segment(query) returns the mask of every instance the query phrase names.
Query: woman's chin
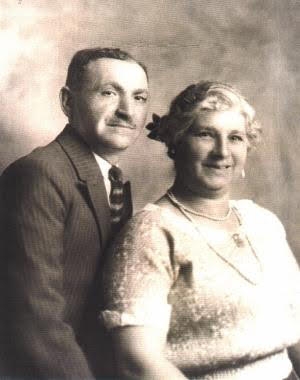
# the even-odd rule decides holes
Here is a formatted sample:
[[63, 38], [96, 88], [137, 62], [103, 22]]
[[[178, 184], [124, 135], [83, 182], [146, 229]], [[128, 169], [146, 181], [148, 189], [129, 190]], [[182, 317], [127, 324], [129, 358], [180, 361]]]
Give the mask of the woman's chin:
[[219, 198], [225, 195], [229, 194], [230, 188], [231, 187], [227, 184], [205, 183], [206, 184], [201, 183], [193, 186], [188, 186], [192, 192], [199, 195], [200, 196], [211, 198]]

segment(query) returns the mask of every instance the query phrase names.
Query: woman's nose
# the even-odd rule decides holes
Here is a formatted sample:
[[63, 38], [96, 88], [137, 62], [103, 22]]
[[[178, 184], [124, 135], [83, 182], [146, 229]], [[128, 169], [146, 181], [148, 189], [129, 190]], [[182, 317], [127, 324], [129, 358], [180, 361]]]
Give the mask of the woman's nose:
[[222, 157], [227, 157], [229, 153], [229, 149], [227, 140], [222, 138], [220, 138], [215, 141], [214, 149], [214, 153], [218, 156]]

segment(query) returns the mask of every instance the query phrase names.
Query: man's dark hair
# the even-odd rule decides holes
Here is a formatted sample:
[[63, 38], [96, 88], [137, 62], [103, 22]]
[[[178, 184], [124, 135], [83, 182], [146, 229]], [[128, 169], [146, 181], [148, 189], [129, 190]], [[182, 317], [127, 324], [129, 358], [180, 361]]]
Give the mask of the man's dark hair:
[[138, 61], [132, 56], [128, 53], [117, 48], [107, 48], [95, 47], [97, 48], [92, 48], [80, 50], [75, 53], [69, 65], [68, 70], [66, 81], [66, 85], [71, 89], [78, 89], [82, 85], [82, 81], [84, 74], [85, 69], [88, 63], [95, 60], [102, 58], [109, 58], [121, 60], [126, 61], [131, 61], [135, 62], [142, 67], [145, 72], [148, 80], [148, 75], [146, 67], [144, 64]]

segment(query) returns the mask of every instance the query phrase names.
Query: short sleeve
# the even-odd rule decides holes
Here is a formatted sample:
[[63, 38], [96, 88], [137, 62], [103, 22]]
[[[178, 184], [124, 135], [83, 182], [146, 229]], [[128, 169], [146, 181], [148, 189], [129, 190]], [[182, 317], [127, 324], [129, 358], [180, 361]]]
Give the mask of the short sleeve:
[[116, 327], [134, 325], [140, 326], [145, 325], [167, 330], [170, 318], [171, 307], [168, 303], [168, 294], [173, 282], [174, 274], [172, 265], [173, 245], [173, 239], [167, 228], [163, 226], [163, 220], [158, 209], [144, 210], [139, 213], [127, 224], [109, 250], [103, 276], [104, 308], [99, 317], [108, 329]]

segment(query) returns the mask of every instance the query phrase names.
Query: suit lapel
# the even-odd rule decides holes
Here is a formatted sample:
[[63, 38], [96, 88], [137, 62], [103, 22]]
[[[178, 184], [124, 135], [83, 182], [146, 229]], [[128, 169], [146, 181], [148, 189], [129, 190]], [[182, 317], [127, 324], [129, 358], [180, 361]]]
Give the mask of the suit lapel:
[[100, 170], [93, 154], [87, 145], [76, 132], [73, 128], [68, 125], [56, 139], [69, 158], [76, 172], [79, 181], [78, 185], [82, 188], [89, 198], [90, 203], [96, 220], [101, 240], [103, 246], [105, 246], [109, 238], [111, 232], [110, 221], [110, 211], [107, 199], [106, 191], [103, 179], [100, 173]]

